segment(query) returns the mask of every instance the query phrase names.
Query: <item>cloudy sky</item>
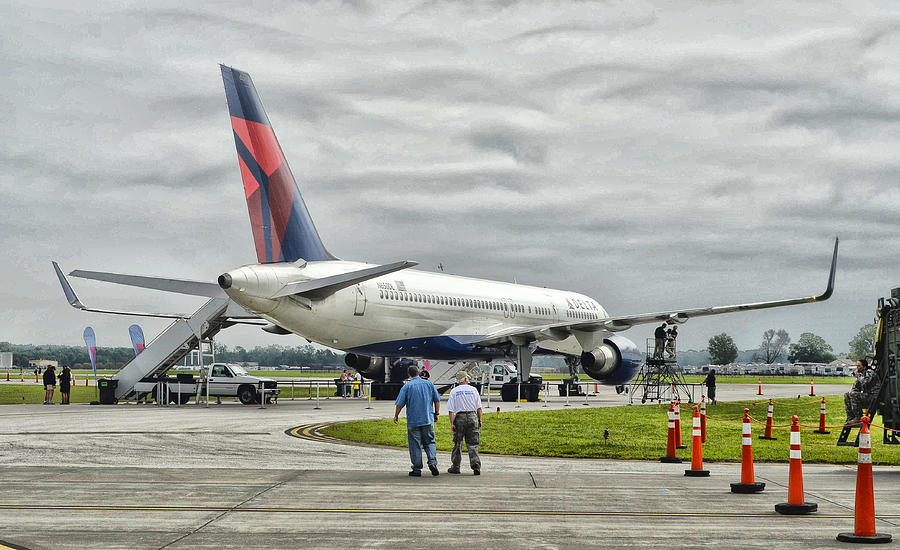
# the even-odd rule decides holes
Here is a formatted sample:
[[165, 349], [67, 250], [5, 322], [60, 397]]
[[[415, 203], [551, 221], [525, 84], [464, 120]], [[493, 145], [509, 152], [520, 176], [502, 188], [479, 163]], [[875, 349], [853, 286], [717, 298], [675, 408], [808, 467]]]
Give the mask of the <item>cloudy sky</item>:
[[[839, 352], [872, 316], [877, 299], [900, 284], [900, 6], [895, 2], [776, 3], [762, 9], [758, 2], [357, 2], [272, 2], [262, 9], [248, 3], [94, 2], [74, 8], [70, 2], [4, 2], [0, 8], [0, 67], [4, 76], [0, 114], [8, 131], [0, 144], [0, 342], [79, 344], [84, 326], [94, 325], [100, 345], [130, 345], [127, 318], [77, 312], [66, 304], [50, 265], [53, 258], [67, 271], [78, 268], [211, 280], [225, 270], [256, 261], [219, 69], [221, 62], [250, 72], [328, 250], [341, 258], [383, 263], [413, 258], [427, 271], [442, 263], [447, 272], [573, 290], [593, 296], [613, 315], [813, 295], [824, 290], [834, 236], [842, 238], [835, 296], [827, 303], [693, 320], [681, 328], [680, 347], [702, 349], [713, 334], [730, 333], [741, 349], [755, 348], [768, 327], [819, 334]], [[190, 312], [203, 300], [72, 279], [83, 301], [92, 306]], [[245, 327], [221, 332], [219, 341], [232, 345], [303, 342]], [[166, 326], [163, 320], [142, 320], [148, 339]], [[641, 345], [653, 326], [624, 333]]]

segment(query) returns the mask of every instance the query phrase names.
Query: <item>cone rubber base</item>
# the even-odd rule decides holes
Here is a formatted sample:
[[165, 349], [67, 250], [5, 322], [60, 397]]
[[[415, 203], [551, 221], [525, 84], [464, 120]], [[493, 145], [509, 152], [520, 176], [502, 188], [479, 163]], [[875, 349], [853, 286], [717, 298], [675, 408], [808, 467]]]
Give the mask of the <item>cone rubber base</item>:
[[820, 434], [830, 434], [831, 432], [827, 430], [817, 430], [819, 429], [815, 430], [814, 429], [813, 433]]
[[708, 477], [711, 473], [707, 470], [685, 470], [685, 476], [690, 477]]
[[765, 487], [765, 483], [759, 482], [746, 484], [742, 483], [731, 483], [731, 492], [734, 493], [746, 494], [757, 493], [763, 491]]
[[684, 461], [680, 458], [676, 457], [661, 457], [659, 462], [666, 463], [681, 463]]
[[685, 449], [688, 447], [685, 445], [676, 445], [676, 449]]
[[777, 438], [776, 437], [772, 437], [758, 436], [758, 439], [767, 440], [777, 440]]
[[805, 502], [801, 504], [795, 504], [783, 503], [775, 505], [775, 511], [782, 514], [789, 515], [800, 515], [812, 513], [817, 511], [817, 503]]
[[841, 533], [837, 535], [836, 540], [843, 542], [876, 544], [881, 543], [890, 543], [893, 537], [889, 534], [877, 533], [873, 536], [866, 536], [856, 535], [853, 533]]

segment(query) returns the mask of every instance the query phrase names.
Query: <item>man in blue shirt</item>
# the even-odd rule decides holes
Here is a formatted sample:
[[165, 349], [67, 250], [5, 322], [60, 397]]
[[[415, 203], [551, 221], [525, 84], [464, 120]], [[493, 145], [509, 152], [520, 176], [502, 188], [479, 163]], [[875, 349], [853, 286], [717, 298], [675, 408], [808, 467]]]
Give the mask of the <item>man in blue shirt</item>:
[[[394, 423], [398, 423], [400, 411], [406, 406], [407, 410], [407, 431], [409, 452], [413, 470], [408, 475], [417, 477], [421, 476], [422, 464], [422, 448], [424, 447], [427, 458], [429, 469], [434, 477], [440, 474], [437, 467], [434, 423], [439, 418], [440, 397], [434, 385], [429, 381], [424, 380], [418, 376], [419, 372], [417, 366], [409, 366], [408, 371], [410, 379], [402, 388], [395, 403]], [[433, 416], [429, 406], [433, 402]]]

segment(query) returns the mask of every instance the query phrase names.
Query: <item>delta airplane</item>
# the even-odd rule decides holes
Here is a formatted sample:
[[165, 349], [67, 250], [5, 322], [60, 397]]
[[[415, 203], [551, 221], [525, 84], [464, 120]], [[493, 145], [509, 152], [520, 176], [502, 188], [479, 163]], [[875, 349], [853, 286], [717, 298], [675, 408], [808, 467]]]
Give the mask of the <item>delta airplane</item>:
[[[637, 374], [643, 357], [635, 343], [616, 333], [644, 323], [685, 323], [689, 318], [823, 301], [833, 293], [838, 245], [836, 238], [826, 291], [820, 296], [619, 316], [610, 315], [594, 298], [575, 292], [414, 270], [415, 261], [376, 265], [337, 259], [323, 246], [249, 74], [226, 66], [221, 68], [258, 263], [230, 269], [214, 283], [74, 270], [70, 275], [122, 284], [211, 297], [229, 297], [238, 307], [228, 309], [229, 322], [269, 322], [263, 329], [278, 334], [296, 334], [308, 340], [347, 352], [346, 362], [370, 379], [385, 379], [385, 359], [402, 357], [468, 361], [508, 358], [516, 360], [522, 380], [528, 380], [533, 355], [562, 355], [573, 372], [579, 363], [586, 374], [606, 385], [624, 385]], [[131, 314], [141, 313], [90, 309], [79, 301], [53, 263], [71, 305], [81, 310]], [[179, 317], [175, 314], [154, 314], [163, 317]]]

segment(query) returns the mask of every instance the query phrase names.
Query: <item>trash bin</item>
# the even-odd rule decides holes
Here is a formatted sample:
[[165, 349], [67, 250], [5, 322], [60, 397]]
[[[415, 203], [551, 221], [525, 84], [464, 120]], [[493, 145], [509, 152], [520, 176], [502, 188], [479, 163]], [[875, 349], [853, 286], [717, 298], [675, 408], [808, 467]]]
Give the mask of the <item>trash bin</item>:
[[117, 400], [115, 394], [118, 380], [114, 379], [100, 379], [98, 382], [100, 404], [116, 404]]

